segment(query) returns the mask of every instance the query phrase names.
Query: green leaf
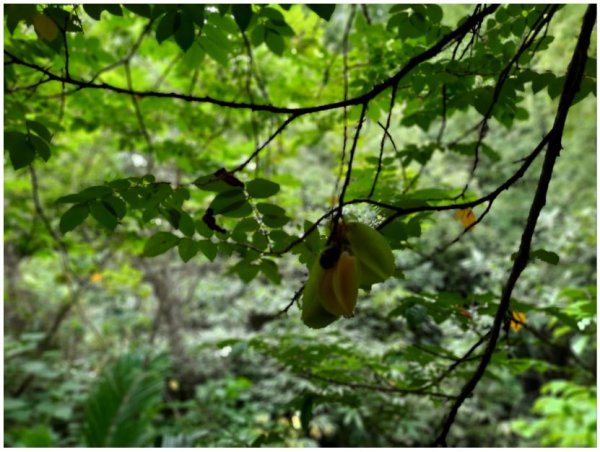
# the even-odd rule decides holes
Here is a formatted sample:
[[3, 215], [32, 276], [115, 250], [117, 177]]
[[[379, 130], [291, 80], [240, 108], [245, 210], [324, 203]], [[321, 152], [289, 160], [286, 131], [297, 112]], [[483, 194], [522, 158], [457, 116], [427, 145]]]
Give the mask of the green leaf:
[[191, 46], [194, 40], [195, 34], [194, 26], [191, 17], [187, 15], [183, 15], [179, 14], [179, 26], [175, 33], [175, 41], [184, 52], [188, 50]]
[[408, 239], [408, 235], [407, 226], [402, 220], [396, 220], [386, 225], [381, 229], [381, 233], [387, 238], [394, 242], [404, 241]]
[[234, 232], [243, 232], [243, 233], [255, 231], [255, 230], [259, 229], [259, 225], [257, 221], [255, 219], [251, 218], [242, 218], [244, 219], [240, 220], [234, 229]]
[[152, 14], [150, 5], [144, 4], [125, 4], [122, 6], [135, 14], [139, 16], [144, 17], [149, 19], [152, 18]]
[[48, 161], [50, 159], [51, 153], [49, 144], [45, 140], [41, 138], [36, 135], [30, 134], [29, 136], [29, 140], [31, 144], [37, 153], [44, 161]]
[[6, 18], [7, 28], [12, 35], [19, 23], [24, 20], [28, 22], [31, 22], [33, 16], [37, 11], [35, 4], [6, 4], [4, 7]]
[[[82, 30], [79, 24], [75, 22], [76, 15], [71, 14], [67, 11], [59, 7], [49, 6], [44, 9], [44, 14], [45, 14], [52, 18], [57, 25], [61, 30], [65, 30], [65, 22], [66, 24], [66, 31], [77, 32], [81, 32]], [[57, 38], [53, 40], [58, 46], [59, 50], [62, 45], [62, 39]], [[57, 48], [53, 49], [57, 50]]]
[[160, 44], [167, 39], [172, 36], [175, 30], [174, 29], [176, 13], [172, 11], [165, 14], [159, 23], [156, 29], [156, 41]]
[[425, 7], [428, 15], [431, 22], [436, 23], [438, 23], [442, 21], [443, 15], [443, 11], [441, 7], [439, 5], [435, 4], [426, 4]]
[[246, 201], [246, 197], [242, 188], [235, 188], [230, 190], [219, 193], [213, 200], [210, 205], [210, 208], [212, 208], [215, 214], [219, 214], [237, 209], [239, 207]]
[[280, 191], [280, 185], [274, 182], [262, 178], [258, 178], [251, 181], [246, 184], [246, 189], [248, 193], [251, 197], [258, 198], [266, 198], [274, 195]]
[[421, 234], [421, 230], [420, 221], [416, 218], [412, 218], [406, 225], [406, 230], [409, 238], [410, 237], [419, 237]]
[[263, 25], [259, 24], [253, 28], [251, 35], [251, 42], [253, 46], [257, 47], [264, 42], [265, 38], [266, 29]]
[[196, 220], [195, 223], [196, 231], [201, 235], [204, 237], [209, 238], [214, 234], [214, 231], [208, 227], [208, 226], [205, 222], [201, 220]]
[[285, 22], [285, 20], [281, 12], [274, 8], [267, 6], [262, 6], [260, 10], [260, 16], [265, 17], [266, 17], [272, 20], [281, 22]]
[[283, 39], [281, 35], [271, 29], [266, 29], [265, 41], [268, 47], [275, 55], [281, 56], [285, 49], [285, 44]]
[[565, 80], [565, 76], [560, 77], [556, 78], [548, 85], [548, 92], [551, 98], [554, 99], [558, 97], [561, 94]]
[[258, 265], [250, 263], [246, 261], [241, 261], [232, 268], [232, 272], [236, 273], [244, 283], [248, 283], [252, 281], [257, 275], [260, 268]]
[[85, 201], [102, 198], [112, 193], [112, 188], [105, 186], [91, 186], [81, 191], [78, 195], [81, 201]]
[[201, 28], [204, 26], [204, 13], [205, 5], [191, 4], [182, 4], [181, 9], [185, 15], [187, 15], [192, 21], [196, 25]]
[[537, 74], [532, 77], [532, 90], [534, 94], [540, 91], [552, 83], [556, 79], [555, 75], [549, 72], [544, 72], [546, 73]]
[[232, 7], [232, 11], [235, 21], [239, 27], [241, 31], [245, 31], [250, 23], [253, 14], [251, 4], [233, 4]]
[[63, 196], [59, 198], [54, 202], [59, 203], [67, 203], [65, 204], [74, 203], [78, 203], [83, 201], [80, 195], [78, 194], [68, 194], [70, 195]]
[[181, 216], [181, 212], [178, 210], [174, 208], [169, 208], [169, 209], [164, 210], [163, 215], [171, 225], [172, 227], [177, 229], [179, 227], [179, 223]]
[[257, 248], [264, 251], [268, 246], [269, 241], [262, 231], [258, 230], [254, 232], [252, 240], [252, 244]]
[[101, 6], [111, 14], [117, 16], [122, 16], [123, 14], [121, 8], [118, 4], [102, 4], [104, 5], [99, 5]]
[[77, 204], [68, 209], [62, 216], [60, 220], [59, 226], [59, 230], [63, 235], [79, 226], [87, 217], [89, 213], [89, 209], [87, 204]]
[[152, 421], [156, 408], [160, 402], [164, 387], [164, 377], [167, 372], [166, 366], [158, 358], [145, 363], [142, 358], [134, 355], [125, 355], [120, 357], [115, 364], [107, 366], [100, 378], [96, 382], [86, 402], [83, 423], [83, 431], [85, 443], [88, 447], [139, 447], [146, 444], [148, 430]]
[[209, 175], [201, 176], [196, 179], [193, 183], [195, 186], [202, 190], [212, 192], [218, 192], [218, 193], [232, 190], [232, 186], [223, 181], [212, 174]]
[[290, 219], [285, 214], [285, 210], [278, 206], [273, 204], [267, 203], [258, 203], [256, 207], [263, 215], [262, 219], [263, 219], [264, 224], [270, 227], [277, 228], [281, 227], [287, 223]]
[[51, 447], [55, 445], [55, 437], [51, 429], [48, 426], [38, 425], [33, 427], [22, 430], [19, 436], [20, 446], [28, 448], [34, 448]]
[[52, 135], [50, 131], [46, 127], [46, 126], [39, 122], [35, 121], [30, 121], [26, 121], [26, 125], [29, 130], [34, 132], [46, 141], [49, 142], [51, 141]]
[[538, 249], [530, 253], [530, 257], [539, 259], [552, 265], [558, 265], [560, 258], [556, 253], [542, 249]]
[[112, 188], [105, 186], [93, 186], [85, 189], [79, 193], [75, 194], [70, 194], [59, 198], [54, 202], [61, 203], [79, 203], [96, 199], [100, 199], [112, 194]]
[[273, 260], [267, 259], [262, 259], [259, 266], [262, 273], [273, 283], [277, 285], [281, 284], [282, 277], [278, 270], [277, 264]]
[[332, 15], [335, 10], [336, 4], [309, 4], [305, 5], [320, 17], [326, 21], [329, 21]]
[[101, 19], [101, 15], [103, 11], [108, 11], [111, 15], [122, 16], [122, 11], [119, 5], [115, 4], [83, 4], [83, 8], [87, 14], [95, 20], [99, 21]]
[[146, 243], [144, 248], [143, 255], [147, 257], [154, 257], [160, 255], [164, 253], [179, 243], [180, 238], [169, 232], [162, 231], [156, 233], [150, 237]]
[[122, 219], [125, 215], [127, 210], [125, 202], [120, 198], [112, 195], [107, 198], [103, 199], [103, 201], [112, 212], [117, 218]]
[[188, 237], [192, 237], [195, 232], [195, 225], [193, 220], [189, 214], [181, 210], [179, 220], [178, 229], [184, 234]]
[[8, 150], [12, 166], [16, 170], [27, 166], [32, 163], [35, 157], [35, 150], [28, 140], [25, 134], [15, 131], [6, 131], [4, 134], [4, 148]]
[[91, 215], [103, 226], [110, 230], [114, 230], [118, 223], [117, 217], [115, 215], [102, 201], [94, 201], [90, 203], [89, 208]]
[[101, 19], [101, 13], [105, 10], [104, 5], [96, 4], [82, 4], [83, 8], [86, 13], [95, 20], [98, 21]]
[[178, 249], [179, 255], [183, 262], [187, 262], [197, 254], [198, 250], [198, 246], [195, 241], [188, 238], [182, 238], [178, 245]]
[[494, 150], [488, 145], [482, 142], [481, 146], [481, 150], [483, 153], [485, 155], [491, 160], [494, 162], [497, 162], [501, 160], [501, 157], [499, 153]]
[[201, 240], [196, 242], [199, 249], [211, 262], [215, 259], [218, 249], [217, 245], [209, 240]]

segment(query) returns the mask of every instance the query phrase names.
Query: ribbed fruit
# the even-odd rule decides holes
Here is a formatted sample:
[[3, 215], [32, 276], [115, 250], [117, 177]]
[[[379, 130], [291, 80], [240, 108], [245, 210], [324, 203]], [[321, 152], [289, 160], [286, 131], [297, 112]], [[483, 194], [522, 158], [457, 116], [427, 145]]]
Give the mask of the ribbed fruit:
[[340, 317], [332, 314], [325, 310], [320, 299], [321, 287], [321, 282], [326, 271], [322, 268], [318, 259], [316, 259], [309, 273], [309, 277], [306, 283], [303, 294], [302, 315], [301, 317], [305, 325], [311, 328], [317, 329], [326, 327]]
[[360, 277], [360, 287], [369, 290], [372, 284], [382, 282], [394, 274], [395, 268], [395, 260], [391, 249], [386, 239], [375, 229], [362, 223], [354, 222], [346, 223], [346, 231], [345, 238], [349, 242], [352, 252], [356, 258], [358, 263], [358, 273]]
[[342, 315], [346, 317], [352, 316], [357, 300], [359, 284], [359, 279], [357, 262], [356, 258], [347, 252], [343, 252], [333, 272], [333, 289], [336, 301], [336, 305], [334, 309], [330, 309], [329, 305], [324, 305], [325, 309], [335, 315]]

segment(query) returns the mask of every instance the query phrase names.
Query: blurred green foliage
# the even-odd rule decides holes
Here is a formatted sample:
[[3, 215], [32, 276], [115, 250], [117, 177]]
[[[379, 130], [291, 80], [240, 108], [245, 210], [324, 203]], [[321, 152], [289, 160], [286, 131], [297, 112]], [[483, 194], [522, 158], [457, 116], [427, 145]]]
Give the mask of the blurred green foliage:
[[[384, 81], [471, 15], [476, 5], [80, 5], [5, 5], [4, 404], [6, 447], [134, 446], [183, 447], [280, 446], [410, 447], [427, 445], [436, 435], [452, 400], [476, 368], [483, 346], [461, 359], [489, 331], [541, 170], [536, 160], [525, 176], [498, 197], [483, 221], [467, 234], [453, 211], [420, 212], [400, 217], [381, 230], [395, 252], [397, 271], [393, 278], [359, 295], [356, 315], [318, 331], [305, 328], [293, 299], [328, 237], [326, 222], [302, 240], [303, 234], [337, 202], [361, 106], [311, 113], [295, 119], [250, 161], [248, 157], [275, 132], [287, 115], [172, 99], [170, 93], [293, 108], [326, 104], [345, 98], [357, 97]], [[483, 380], [461, 409], [448, 439], [456, 446], [596, 446], [596, 412], [596, 51], [594, 38], [582, 89], [569, 115], [547, 201], [534, 236], [534, 256], [518, 283], [510, 308], [526, 316], [522, 329], [506, 327]], [[405, 207], [442, 204], [459, 194], [470, 176], [478, 137], [475, 128], [490, 107], [498, 77], [549, 6], [505, 4], [484, 20], [478, 34], [418, 65], [399, 83], [387, 141], [380, 145], [390, 103], [389, 88], [370, 101], [358, 141], [345, 201], [368, 196], [383, 151], [374, 200]], [[505, 182], [550, 128], [586, 5], [562, 5], [511, 71], [490, 116], [474, 177], [463, 199], [476, 200]], [[375, 226], [391, 213], [386, 208], [358, 203], [346, 205], [343, 215]], [[70, 78], [99, 86], [93, 88], [70, 83], [65, 69], [67, 53]], [[44, 70], [67, 82], [45, 79]], [[155, 97], [144, 95], [148, 90], [168, 94]], [[486, 206], [472, 209], [479, 219]]]

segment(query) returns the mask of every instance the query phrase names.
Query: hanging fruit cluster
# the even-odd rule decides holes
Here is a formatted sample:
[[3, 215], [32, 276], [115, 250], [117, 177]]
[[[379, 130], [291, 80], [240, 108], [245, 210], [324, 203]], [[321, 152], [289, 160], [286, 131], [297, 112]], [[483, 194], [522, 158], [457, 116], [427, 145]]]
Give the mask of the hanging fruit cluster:
[[379, 232], [367, 225], [356, 222], [345, 223], [341, 220], [333, 233], [330, 246], [323, 251], [310, 270], [309, 277], [304, 289], [302, 308], [302, 321], [311, 328], [322, 328], [330, 324], [341, 316], [352, 317], [355, 308], [359, 289], [369, 290], [372, 285], [384, 281], [394, 273], [395, 267], [394, 257], [387, 241]]

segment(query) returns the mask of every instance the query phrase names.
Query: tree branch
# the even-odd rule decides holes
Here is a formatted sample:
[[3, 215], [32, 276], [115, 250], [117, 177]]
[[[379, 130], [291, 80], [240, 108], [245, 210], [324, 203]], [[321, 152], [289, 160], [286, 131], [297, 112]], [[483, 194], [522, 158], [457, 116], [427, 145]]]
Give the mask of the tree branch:
[[472, 377], [464, 386], [459, 396], [452, 406], [444, 423], [441, 432], [433, 444], [446, 446], [446, 438], [455, 419], [459, 409], [464, 401], [473, 391], [483, 376], [494, 352], [504, 319], [508, 311], [512, 292], [518, 280], [520, 275], [527, 266], [533, 235], [539, 215], [546, 202], [546, 197], [554, 166], [562, 147], [562, 137], [567, 116], [574, 98], [579, 89], [585, 68], [590, 39], [595, 22], [596, 12], [596, 5], [591, 3], [588, 7], [584, 16], [581, 31], [574, 52], [567, 71], [565, 83], [551, 132], [548, 146], [538, 184], [531, 206], [516, 258], [510, 274], [502, 292], [500, 303], [497, 310], [487, 346], [478, 367]]
[[131, 90], [105, 83], [99, 83], [87, 82], [69, 77], [61, 77], [38, 65], [24, 61], [9, 51], [5, 49], [4, 54], [12, 59], [11, 63], [15, 63], [33, 69], [46, 75], [53, 80], [76, 86], [82, 89], [100, 89], [128, 95], [136, 95], [142, 97], [149, 97], [177, 99], [189, 102], [207, 103], [229, 108], [242, 109], [249, 109], [255, 111], [262, 111], [280, 114], [289, 114], [297, 116], [340, 108], [345, 106], [362, 105], [374, 98], [386, 89], [395, 85], [404, 77], [420, 64], [438, 55], [449, 43], [461, 38], [486, 17], [497, 9], [499, 5], [490, 5], [477, 14], [470, 17], [456, 29], [442, 37], [438, 42], [428, 49], [412, 58], [393, 76], [375, 86], [365, 94], [347, 100], [314, 106], [297, 108], [281, 107], [270, 105], [228, 101], [207, 96], [195, 96], [172, 92], [144, 91]]

